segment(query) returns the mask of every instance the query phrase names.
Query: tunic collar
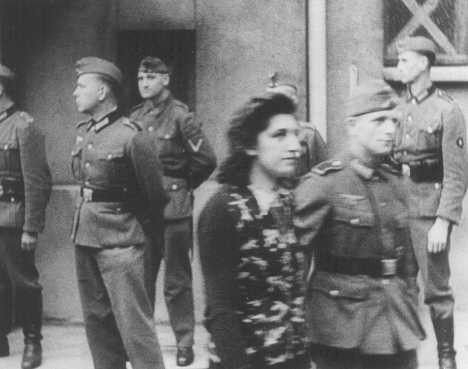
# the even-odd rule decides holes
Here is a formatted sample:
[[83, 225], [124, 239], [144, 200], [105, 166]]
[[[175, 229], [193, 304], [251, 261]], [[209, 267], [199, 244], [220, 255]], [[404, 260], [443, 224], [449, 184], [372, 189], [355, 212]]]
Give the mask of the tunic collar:
[[143, 115], [144, 114], [151, 112], [154, 114], [158, 115], [163, 109], [166, 104], [170, 99], [172, 95], [168, 89], [164, 89], [158, 96], [152, 99], [147, 99], [144, 103], [142, 111]]
[[350, 167], [357, 173], [357, 175], [366, 180], [384, 180], [386, 177], [381, 172], [378, 166], [374, 168], [368, 165], [367, 165], [360, 160], [356, 158], [352, 158], [349, 162]]
[[87, 128], [88, 131], [92, 129], [96, 132], [98, 132], [112, 123], [121, 115], [117, 106], [114, 107], [109, 110], [111, 111], [106, 112], [102, 115], [96, 118], [94, 116], [89, 122]]
[[418, 94], [414, 95], [411, 91], [410, 87], [408, 85], [407, 90], [407, 97], [406, 95], [407, 102], [411, 102], [414, 104], [419, 104], [435, 92], [436, 88], [432, 83], [429, 87], [419, 92]]

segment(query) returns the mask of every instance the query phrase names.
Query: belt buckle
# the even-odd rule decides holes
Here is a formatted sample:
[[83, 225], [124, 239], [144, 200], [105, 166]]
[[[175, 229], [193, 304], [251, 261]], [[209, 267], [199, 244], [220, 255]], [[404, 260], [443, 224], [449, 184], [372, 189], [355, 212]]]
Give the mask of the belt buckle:
[[411, 177], [411, 169], [409, 165], [407, 164], [402, 164], [402, 171], [401, 169], [402, 175], [403, 175], [407, 177]]
[[89, 202], [92, 201], [93, 195], [93, 190], [89, 188], [83, 188], [82, 195], [85, 202]]
[[381, 272], [382, 276], [387, 277], [396, 275], [397, 273], [398, 259], [394, 258], [390, 259], [382, 259], [380, 260], [381, 266]]

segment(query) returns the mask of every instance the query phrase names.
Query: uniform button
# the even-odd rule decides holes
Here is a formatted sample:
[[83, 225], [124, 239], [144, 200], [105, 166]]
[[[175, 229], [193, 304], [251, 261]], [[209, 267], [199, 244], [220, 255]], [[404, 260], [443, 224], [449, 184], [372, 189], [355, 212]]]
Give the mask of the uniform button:
[[410, 122], [412, 121], [412, 116], [410, 115], [407, 116], [407, 121]]
[[339, 290], [330, 290], [329, 293], [331, 296], [338, 296], [340, 294]]
[[148, 129], [149, 132], [153, 132], [154, 131], [154, 127], [152, 126], [151, 125]]
[[9, 146], [10, 145], [6, 144], [4, 146], [4, 150], [8, 150]]
[[92, 165], [88, 162], [86, 162], [85, 165], [86, 168], [88, 168]]
[[15, 202], [15, 198], [13, 197], [11, 197], [10, 200], [10, 202], [13, 202], [11, 203]]
[[353, 224], [358, 224], [360, 223], [360, 219], [358, 218], [354, 218], [350, 220], [350, 223]]
[[113, 157], [113, 155], [112, 154], [108, 154], [107, 157], [107, 159], [112, 159]]
[[169, 133], [168, 135], [167, 133], [164, 137], [165, 139], [169, 139], [170, 137]]
[[439, 189], [441, 186], [441, 184], [439, 183], [435, 183], [434, 185], [435, 189]]
[[90, 182], [89, 181], [85, 181], [85, 186], [90, 186]]
[[89, 149], [92, 149], [93, 147], [93, 146], [91, 143], [87, 145], [88, 150]]
[[171, 189], [173, 190], [177, 190], [178, 189], [178, 185], [176, 184], [172, 184]]
[[409, 139], [411, 137], [410, 134], [406, 134], [406, 139]]
[[116, 212], [120, 213], [122, 210], [121, 208], [116, 208]]

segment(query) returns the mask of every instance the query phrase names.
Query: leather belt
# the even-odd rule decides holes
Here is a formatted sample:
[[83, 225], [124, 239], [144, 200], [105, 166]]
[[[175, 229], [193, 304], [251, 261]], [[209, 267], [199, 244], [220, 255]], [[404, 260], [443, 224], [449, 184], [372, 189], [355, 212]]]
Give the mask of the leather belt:
[[110, 189], [106, 190], [94, 189], [87, 187], [81, 187], [80, 192], [81, 196], [85, 202], [125, 202], [129, 199], [129, 195], [125, 190], [121, 189]]
[[384, 258], [380, 259], [340, 257], [329, 255], [321, 255], [317, 258], [316, 265], [317, 270], [326, 271], [324, 272], [352, 275], [367, 275], [376, 278], [386, 278], [398, 275], [400, 267], [400, 259], [396, 258]]

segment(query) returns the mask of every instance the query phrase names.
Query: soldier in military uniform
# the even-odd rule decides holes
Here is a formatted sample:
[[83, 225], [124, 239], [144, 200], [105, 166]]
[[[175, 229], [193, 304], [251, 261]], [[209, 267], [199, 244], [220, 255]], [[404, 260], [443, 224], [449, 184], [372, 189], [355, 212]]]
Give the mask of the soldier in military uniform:
[[[187, 106], [174, 98], [168, 88], [170, 80], [169, 70], [165, 63], [155, 57], [145, 57], [140, 64], [138, 72], [138, 85], [140, 94], [144, 101], [131, 110], [130, 118], [138, 123], [153, 141], [163, 167], [165, 188], [171, 198], [165, 210], [165, 227], [164, 250], [165, 269], [164, 292], [171, 325], [176, 336], [177, 348], [177, 365], [182, 366], [190, 365], [194, 358], [192, 347], [194, 343], [194, 310], [190, 256], [193, 241], [192, 236], [192, 191], [210, 176], [216, 165], [216, 159], [209, 142], [193, 119], [193, 114], [189, 112]], [[161, 258], [152, 256], [152, 247], [149, 244], [147, 258], [149, 272], [148, 288], [154, 300], [154, 287]]]
[[72, 235], [72, 239], [76, 246], [76, 268], [88, 342], [96, 369], [125, 369], [127, 357], [134, 369], [165, 368], [154, 326], [153, 311], [144, 281], [144, 245], [146, 237], [161, 238], [163, 233], [163, 211], [167, 198], [162, 184], [161, 167], [151, 141], [140, 132], [141, 128], [123, 115], [118, 106], [118, 96], [122, 81], [121, 71], [111, 62], [94, 57], [86, 57], [76, 63], [78, 77], [77, 86], [73, 94], [79, 112], [89, 115], [90, 119], [77, 125], [77, 135], [72, 155], [73, 176], [80, 182], [81, 195], [75, 214]]
[[21, 367], [25, 369], [34, 368], [40, 365], [42, 360], [41, 336], [42, 316], [42, 288], [39, 282], [39, 275], [34, 262], [39, 233], [44, 229], [45, 211], [49, 199], [51, 187], [51, 177], [46, 158], [44, 138], [34, 123], [30, 115], [18, 109], [7, 93], [7, 89], [14, 75], [6, 66], [0, 65], [0, 357], [9, 356], [9, 344], [6, 336], [11, 328], [14, 306], [17, 320], [23, 328], [25, 346]]
[[430, 67], [434, 63], [436, 50], [433, 42], [425, 37], [419, 36], [404, 39], [397, 43], [398, 57], [398, 70], [402, 82], [407, 85], [407, 91], [401, 103], [402, 120], [397, 133], [397, 138], [393, 157], [397, 162], [408, 180], [409, 206], [411, 213], [411, 228], [415, 252], [425, 289], [425, 303], [429, 305], [438, 346], [440, 369], [456, 369], [454, 345], [454, 325], [453, 321], [454, 299], [449, 283], [450, 269], [448, 260], [451, 228], [459, 222], [462, 211], [462, 202], [466, 189], [468, 170], [468, 159], [465, 145], [466, 129], [464, 117], [457, 104], [444, 92], [433, 85], [430, 78]]
[[[327, 149], [326, 144], [320, 133], [316, 127], [312, 122], [307, 122], [299, 121], [300, 127], [301, 129], [299, 138], [301, 146], [301, 153], [295, 175], [298, 178], [309, 172], [315, 165], [327, 159]], [[290, 98], [297, 107], [299, 102], [296, 85], [291, 83], [277, 81], [276, 74], [273, 74], [271, 78], [271, 82], [267, 89], [268, 92], [284, 94]]]
[[393, 109], [396, 105], [393, 92], [383, 81], [369, 81], [356, 88], [346, 105], [347, 115], [346, 124], [349, 137], [347, 149], [338, 159], [324, 162], [313, 168], [296, 190], [296, 202], [297, 206], [295, 222], [300, 243], [316, 251], [316, 268], [308, 283], [306, 295], [306, 318], [308, 325], [308, 336], [312, 350], [312, 358], [320, 369], [338, 368], [359, 369], [412, 369], [417, 367], [416, 347], [425, 334], [417, 314], [416, 283], [417, 268], [411, 242], [405, 194], [401, 185], [401, 177], [382, 163], [392, 148], [397, 118]]

